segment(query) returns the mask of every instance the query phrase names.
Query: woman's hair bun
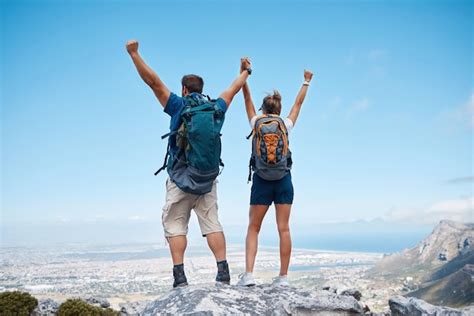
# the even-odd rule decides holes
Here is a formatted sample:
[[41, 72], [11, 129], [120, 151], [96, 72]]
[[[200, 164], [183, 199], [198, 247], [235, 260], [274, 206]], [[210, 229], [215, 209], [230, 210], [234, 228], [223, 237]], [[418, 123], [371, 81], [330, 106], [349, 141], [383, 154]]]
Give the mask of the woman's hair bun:
[[275, 91], [274, 89], [272, 98], [276, 101], [281, 101], [281, 97], [280, 93], [276, 90]]
[[281, 111], [281, 97], [280, 93], [276, 90], [275, 91], [274, 89], [273, 94], [268, 94], [263, 100], [262, 110], [264, 111], [264, 114], [273, 114], [280, 115]]

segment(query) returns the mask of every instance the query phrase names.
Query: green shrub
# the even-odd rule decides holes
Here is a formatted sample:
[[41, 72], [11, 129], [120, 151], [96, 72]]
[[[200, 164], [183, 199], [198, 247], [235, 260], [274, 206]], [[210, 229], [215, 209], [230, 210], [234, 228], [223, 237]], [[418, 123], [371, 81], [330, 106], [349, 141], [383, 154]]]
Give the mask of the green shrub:
[[28, 316], [35, 308], [39, 304], [36, 298], [32, 297], [29, 293], [25, 292], [15, 291], [10, 292], [6, 292], [0, 293], [0, 315], [11, 316]]
[[105, 309], [91, 305], [79, 299], [69, 299], [62, 303], [59, 308], [57, 315], [60, 316], [80, 316], [84, 315], [91, 316], [116, 316], [120, 313], [109, 308]]

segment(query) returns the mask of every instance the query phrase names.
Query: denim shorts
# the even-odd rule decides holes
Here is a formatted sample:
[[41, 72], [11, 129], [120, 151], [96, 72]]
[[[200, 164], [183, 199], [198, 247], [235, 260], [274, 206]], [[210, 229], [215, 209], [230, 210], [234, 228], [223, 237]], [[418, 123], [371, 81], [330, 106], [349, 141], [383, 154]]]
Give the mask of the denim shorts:
[[292, 182], [291, 173], [288, 173], [285, 177], [279, 180], [271, 181], [265, 180], [261, 178], [256, 174], [253, 175], [253, 178], [251, 192], [250, 205], [271, 205], [272, 203], [279, 204], [293, 204], [294, 191]]

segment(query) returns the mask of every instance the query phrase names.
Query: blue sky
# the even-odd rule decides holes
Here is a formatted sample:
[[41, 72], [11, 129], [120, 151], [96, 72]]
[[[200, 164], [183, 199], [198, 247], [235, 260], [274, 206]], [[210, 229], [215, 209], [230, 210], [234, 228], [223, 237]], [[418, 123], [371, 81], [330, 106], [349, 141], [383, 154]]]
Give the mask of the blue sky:
[[[278, 89], [283, 97], [284, 114], [288, 112], [303, 80], [303, 68], [311, 69], [315, 75], [299, 119], [290, 138], [294, 159], [293, 177], [296, 194], [291, 227], [303, 230], [316, 223], [379, 219], [432, 225], [441, 218], [473, 221], [473, 122], [474, 102], [473, 71], [473, 2], [429, 1], [345, 1], [201, 2], [176, 2], [1, 1], [1, 13], [2, 227], [47, 227], [77, 223], [83, 227], [99, 223], [154, 223], [161, 238], [161, 208], [164, 202], [164, 174], [154, 178], [153, 173], [162, 163], [166, 143], [159, 138], [168, 130], [168, 118], [150, 90], [139, 78], [124, 48], [127, 39], [139, 39], [141, 55], [157, 72], [172, 91], [179, 92], [181, 75], [195, 72], [204, 77], [206, 93], [217, 97], [237, 75], [241, 55], [252, 57], [254, 72], [248, 81], [257, 103], [272, 89]], [[246, 183], [250, 143], [244, 139], [249, 132], [242, 96], [238, 94], [229, 110], [223, 132], [223, 160], [227, 164], [218, 187], [220, 216], [225, 227], [246, 226], [250, 185]], [[265, 222], [271, 226], [274, 220], [271, 215]]]

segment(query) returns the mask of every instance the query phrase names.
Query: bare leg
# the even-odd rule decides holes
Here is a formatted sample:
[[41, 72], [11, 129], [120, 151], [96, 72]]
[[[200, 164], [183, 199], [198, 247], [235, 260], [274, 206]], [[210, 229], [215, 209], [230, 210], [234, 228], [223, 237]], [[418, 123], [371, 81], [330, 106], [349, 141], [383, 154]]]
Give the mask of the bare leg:
[[213, 253], [217, 262], [221, 261], [226, 259], [226, 244], [225, 237], [223, 232], [216, 232], [214, 233], [210, 233], [206, 235], [207, 243], [208, 243], [209, 247]]
[[184, 236], [179, 236], [169, 237], [168, 240], [170, 250], [172, 258], [173, 264], [174, 265], [182, 264], [184, 259], [184, 253], [187, 246], [187, 240], [186, 236], [182, 235]]
[[262, 222], [267, 211], [268, 211], [269, 205], [251, 205], [249, 213], [249, 222], [246, 240], [246, 272], [253, 272], [255, 260], [257, 254], [258, 242], [258, 236], [261, 226]]
[[291, 251], [292, 245], [290, 232], [289, 225], [289, 220], [292, 204], [275, 204], [276, 212], [276, 217], [278, 229], [280, 240], [280, 276], [284, 276], [287, 275], [291, 255]]

